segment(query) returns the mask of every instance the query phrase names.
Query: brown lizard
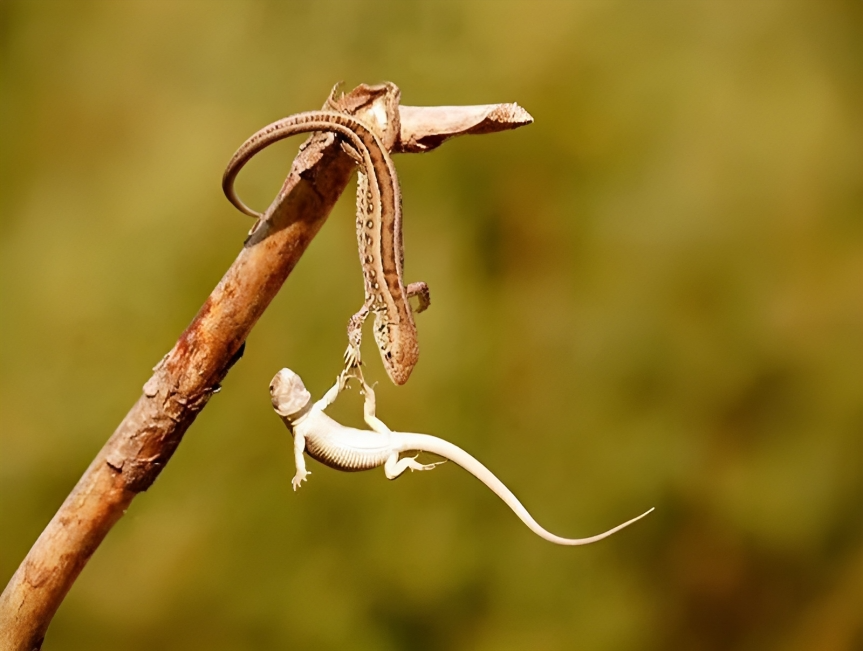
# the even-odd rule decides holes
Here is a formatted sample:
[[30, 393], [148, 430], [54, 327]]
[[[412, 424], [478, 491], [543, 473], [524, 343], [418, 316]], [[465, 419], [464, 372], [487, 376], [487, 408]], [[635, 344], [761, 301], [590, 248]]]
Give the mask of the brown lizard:
[[385, 368], [393, 383], [400, 385], [407, 381], [418, 359], [419, 352], [416, 328], [408, 298], [418, 296], [417, 313], [429, 306], [429, 289], [423, 281], [404, 285], [401, 198], [398, 181], [392, 160], [377, 134], [360, 120], [342, 113], [327, 110], [300, 113], [277, 121], [263, 128], [247, 139], [230, 160], [223, 176], [222, 187], [228, 199], [243, 213], [261, 219], [262, 215], [248, 207], [238, 198], [233, 186], [235, 178], [244, 165], [256, 154], [274, 142], [296, 134], [321, 131], [335, 133], [342, 137], [345, 151], [358, 163], [357, 217], [356, 224], [360, 259], [364, 278], [365, 300], [363, 306], [349, 321], [348, 330], [349, 343], [345, 355], [346, 369], [361, 364], [360, 347], [364, 321], [370, 312], [375, 314], [374, 336]]

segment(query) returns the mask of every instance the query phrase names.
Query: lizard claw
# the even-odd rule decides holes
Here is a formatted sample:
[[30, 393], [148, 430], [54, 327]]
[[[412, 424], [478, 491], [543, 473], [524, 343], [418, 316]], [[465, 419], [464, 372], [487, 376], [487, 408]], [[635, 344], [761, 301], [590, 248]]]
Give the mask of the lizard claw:
[[296, 491], [301, 485], [303, 481], [305, 481], [307, 476], [311, 474], [311, 471], [301, 471], [299, 469], [292, 480], [293, 491]]
[[337, 378], [338, 388], [339, 386], [339, 392], [343, 391], [347, 386], [351, 379], [355, 379], [359, 381], [363, 384], [365, 384], [361, 367], [359, 366], [347, 366], [342, 371]]
[[359, 347], [352, 344], [349, 344], [344, 354], [345, 370], [355, 368], [360, 366], [362, 362], [361, 359], [361, 355]]

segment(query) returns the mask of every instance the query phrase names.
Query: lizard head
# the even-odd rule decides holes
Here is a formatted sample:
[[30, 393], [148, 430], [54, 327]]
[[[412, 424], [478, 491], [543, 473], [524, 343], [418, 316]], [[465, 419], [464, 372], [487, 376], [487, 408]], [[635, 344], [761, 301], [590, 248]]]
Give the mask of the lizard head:
[[277, 414], [286, 418], [294, 417], [307, 406], [311, 399], [311, 395], [298, 375], [288, 368], [282, 368], [275, 376], [270, 384], [270, 391], [273, 407]]
[[412, 324], [387, 324], [381, 319], [380, 323], [376, 320], [374, 334], [385, 370], [394, 384], [399, 385], [405, 384], [418, 360], [419, 351], [416, 341], [416, 331]]

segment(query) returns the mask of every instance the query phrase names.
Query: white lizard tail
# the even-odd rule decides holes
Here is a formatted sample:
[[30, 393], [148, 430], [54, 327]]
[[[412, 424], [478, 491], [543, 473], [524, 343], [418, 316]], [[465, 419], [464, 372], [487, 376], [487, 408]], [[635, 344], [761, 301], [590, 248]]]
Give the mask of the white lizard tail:
[[516, 497], [499, 479], [478, 460], [457, 446], [445, 440], [431, 435], [415, 433], [393, 432], [398, 438], [398, 452], [417, 451], [426, 451], [440, 456], [457, 464], [476, 477], [504, 501], [521, 520], [536, 534], [547, 541], [561, 545], [574, 546], [590, 544], [606, 538], [639, 520], [652, 512], [654, 508], [607, 531], [592, 537], [572, 539], [558, 536], [541, 527]]

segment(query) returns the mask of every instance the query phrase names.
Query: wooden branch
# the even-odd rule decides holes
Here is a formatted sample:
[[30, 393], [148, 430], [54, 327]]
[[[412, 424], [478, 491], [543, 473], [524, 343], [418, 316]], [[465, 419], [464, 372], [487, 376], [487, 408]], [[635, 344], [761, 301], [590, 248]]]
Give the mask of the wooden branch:
[[[170, 352], [159, 363], [143, 388], [143, 393], [108, 440], [31, 549], [0, 596], [0, 651], [28, 651], [40, 648], [53, 615], [90, 557], [139, 492], [149, 488], [171, 457], [189, 426], [217, 390], [232, 365], [241, 357], [246, 338], [328, 216], [355, 167], [332, 134], [314, 134], [301, 149], [279, 194], [244, 244], [243, 249]], [[341, 107], [381, 130], [384, 141], [393, 151], [424, 151], [455, 135], [515, 128], [531, 121], [526, 114], [489, 122], [488, 113], [495, 114], [495, 107], [398, 107], [399, 91], [392, 83], [379, 86], [360, 86], [338, 100]]]
[[398, 147], [395, 151], [411, 153], [422, 153], [437, 147], [449, 138], [460, 135], [481, 134], [516, 128], [533, 122], [533, 118], [518, 103], [489, 105], [422, 107], [400, 106], [401, 135]]

